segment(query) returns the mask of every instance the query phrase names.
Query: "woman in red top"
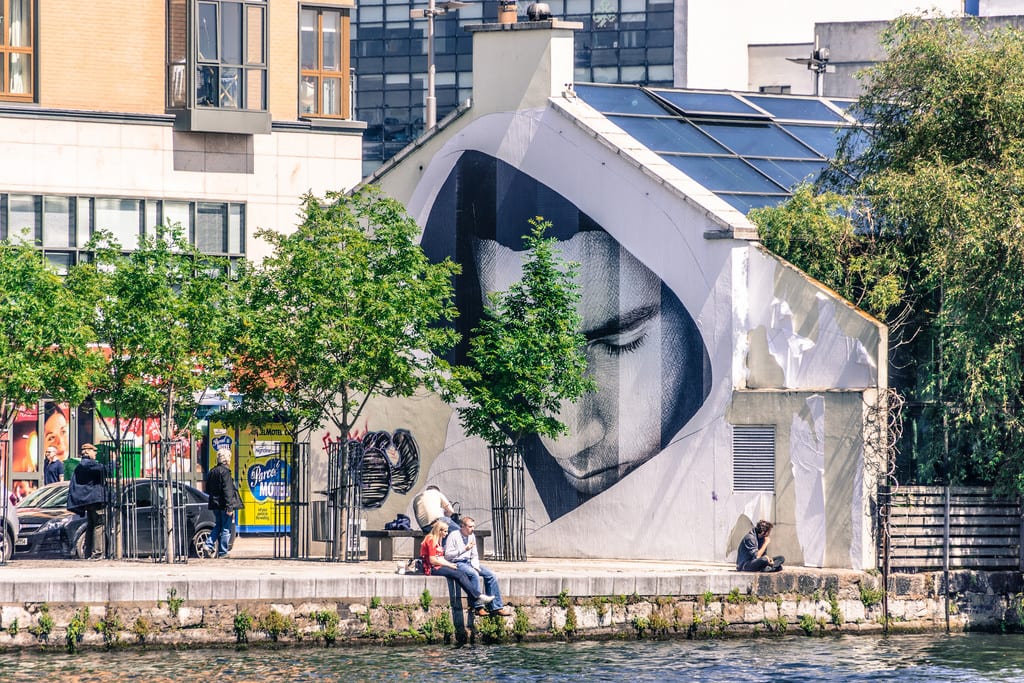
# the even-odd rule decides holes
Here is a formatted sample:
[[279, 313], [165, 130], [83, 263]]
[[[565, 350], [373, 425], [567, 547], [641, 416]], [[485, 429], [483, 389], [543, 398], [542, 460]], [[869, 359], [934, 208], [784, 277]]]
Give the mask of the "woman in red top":
[[496, 598], [480, 592], [479, 581], [476, 577], [471, 577], [457, 569], [456, 564], [444, 559], [444, 539], [450, 530], [446, 522], [436, 521], [421, 544], [421, 557], [425, 575], [441, 576], [456, 580], [462, 588], [474, 601], [473, 609], [484, 607]]

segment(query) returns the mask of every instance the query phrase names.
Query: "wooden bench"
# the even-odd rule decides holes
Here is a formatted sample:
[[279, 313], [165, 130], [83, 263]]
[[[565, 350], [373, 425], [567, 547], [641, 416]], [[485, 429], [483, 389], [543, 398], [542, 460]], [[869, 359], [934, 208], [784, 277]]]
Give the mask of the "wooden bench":
[[[419, 548], [425, 535], [421, 530], [363, 530], [360, 535], [367, 540], [367, 561], [390, 561], [394, 559], [394, 552], [393, 541], [397, 538], [412, 538], [414, 543], [413, 550], [413, 557], [417, 557], [419, 553]], [[489, 530], [474, 529], [479, 557], [484, 558], [485, 539], [492, 534]]]

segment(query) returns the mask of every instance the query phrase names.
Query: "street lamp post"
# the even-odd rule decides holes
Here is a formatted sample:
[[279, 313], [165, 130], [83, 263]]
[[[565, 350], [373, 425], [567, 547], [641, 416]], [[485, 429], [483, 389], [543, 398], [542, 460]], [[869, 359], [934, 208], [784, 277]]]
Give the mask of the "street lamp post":
[[434, 54], [434, 17], [446, 13], [450, 10], [466, 7], [469, 3], [458, 0], [449, 0], [439, 3], [434, 0], [429, 0], [427, 8], [410, 10], [410, 17], [414, 19], [419, 18], [426, 18], [428, 23], [427, 36], [427, 55], [428, 61], [427, 84], [427, 92], [425, 102], [425, 129], [429, 130], [436, 125], [435, 67]]

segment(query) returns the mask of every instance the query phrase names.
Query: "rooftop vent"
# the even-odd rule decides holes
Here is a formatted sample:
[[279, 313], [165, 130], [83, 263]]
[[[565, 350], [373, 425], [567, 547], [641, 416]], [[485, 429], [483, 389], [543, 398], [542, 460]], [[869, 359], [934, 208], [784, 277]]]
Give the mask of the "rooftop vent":
[[533, 2], [527, 7], [527, 16], [530, 21], [543, 21], [551, 19], [551, 11], [550, 7], [547, 3]]

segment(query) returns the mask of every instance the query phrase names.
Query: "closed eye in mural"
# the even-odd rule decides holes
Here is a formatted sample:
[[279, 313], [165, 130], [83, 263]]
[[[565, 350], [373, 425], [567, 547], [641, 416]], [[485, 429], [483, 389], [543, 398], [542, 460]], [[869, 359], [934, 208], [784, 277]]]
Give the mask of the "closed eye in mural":
[[580, 312], [587, 344], [588, 367], [597, 384], [597, 390], [561, 411], [560, 418], [569, 428], [569, 434], [558, 439], [533, 438], [525, 443], [525, 463], [550, 519], [556, 519], [610, 487], [665, 448], [703, 404], [711, 388], [711, 372], [708, 352], [694, 320], [673, 291], [590, 217], [555, 191], [506, 163], [480, 152], [463, 152], [435, 199], [426, 223], [422, 246], [432, 261], [450, 257], [463, 265], [455, 287], [460, 317], [456, 320], [464, 343], [454, 351], [454, 362], [463, 362], [469, 332], [478, 325], [488, 292], [503, 290], [521, 277], [524, 234], [529, 230], [528, 219], [538, 215], [553, 223], [547, 234], [558, 239], [562, 257], [581, 264], [578, 280], [581, 288]]

